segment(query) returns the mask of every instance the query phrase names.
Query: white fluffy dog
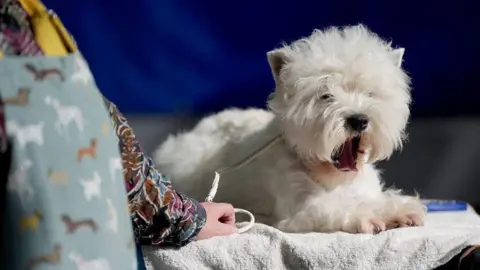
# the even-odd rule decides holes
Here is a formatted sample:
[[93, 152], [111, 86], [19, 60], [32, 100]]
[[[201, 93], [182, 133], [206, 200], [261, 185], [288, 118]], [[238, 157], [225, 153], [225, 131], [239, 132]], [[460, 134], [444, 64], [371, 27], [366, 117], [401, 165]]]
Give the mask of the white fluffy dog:
[[241, 110], [231, 109], [203, 119], [192, 131], [168, 139], [156, 152], [155, 157], [159, 169], [171, 177], [175, 188], [199, 200], [203, 200], [208, 193], [216, 169], [234, 164], [256, 151], [272, 138], [280, 134], [282, 139], [247, 165], [238, 170], [222, 174], [218, 191], [215, 201], [229, 202], [235, 206], [252, 211], [259, 221], [289, 232], [326, 232], [341, 231], [353, 233], [377, 233], [391, 228], [422, 225], [426, 210], [418, 197], [401, 195], [399, 190], [385, 189], [373, 164], [377, 161], [389, 158], [395, 150], [401, 148], [405, 135], [404, 131], [409, 117], [410, 79], [401, 67], [404, 49], [393, 49], [390, 44], [361, 25], [313, 32], [310, 36], [268, 53], [268, 59], [277, 88], [268, 101], [269, 111], [258, 109]]

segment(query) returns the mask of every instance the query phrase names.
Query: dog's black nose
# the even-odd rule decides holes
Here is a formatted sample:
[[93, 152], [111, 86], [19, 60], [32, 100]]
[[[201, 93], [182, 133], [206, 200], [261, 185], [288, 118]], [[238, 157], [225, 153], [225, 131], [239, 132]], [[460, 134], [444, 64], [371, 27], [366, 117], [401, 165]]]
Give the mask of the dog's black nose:
[[363, 131], [367, 128], [369, 121], [367, 116], [363, 114], [357, 114], [349, 116], [346, 120], [347, 124], [355, 131], [359, 132]]

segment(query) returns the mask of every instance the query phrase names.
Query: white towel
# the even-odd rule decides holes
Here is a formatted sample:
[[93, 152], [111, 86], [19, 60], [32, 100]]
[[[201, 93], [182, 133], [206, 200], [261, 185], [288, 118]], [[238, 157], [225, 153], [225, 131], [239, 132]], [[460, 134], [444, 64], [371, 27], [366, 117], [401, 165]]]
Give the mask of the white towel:
[[264, 269], [295, 269], [363, 269], [367, 270], [376, 269], [431, 269], [439, 266], [447, 262], [469, 244], [480, 244], [480, 217], [475, 214], [473, 209], [467, 211], [457, 212], [432, 213], [427, 216], [426, 227], [404, 228], [387, 231], [376, 235], [338, 233], [326, 234], [319, 233], [297, 234], [286, 234], [266, 225], [257, 224], [247, 233], [225, 237], [218, 237], [193, 243], [180, 249], [165, 249], [149, 247], [143, 248], [147, 269], [239, 269], [243, 270]]

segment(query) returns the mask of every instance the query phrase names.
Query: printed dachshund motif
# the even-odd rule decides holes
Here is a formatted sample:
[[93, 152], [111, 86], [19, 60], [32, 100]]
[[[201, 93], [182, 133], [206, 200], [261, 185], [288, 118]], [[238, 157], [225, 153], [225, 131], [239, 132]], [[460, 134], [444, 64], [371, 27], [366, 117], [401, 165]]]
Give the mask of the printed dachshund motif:
[[74, 221], [73, 222], [72, 218], [68, 215], [65, 214], [61, 216], [61, 219], [64, 224], [66, 228], [66, 232], [67, 234], [71, 234], [75, 233], [78, 229], [83, 228], [81, 227], [91, 228], [94, 233], [98, 230], [98, 226], [93, 219], [85, 219]]
[[3, 99], [4, 104], [9, 104], [21, 106], [27, 106], [29, 102], [29, 99], [31, 91], [29, 88], [19, 88], [16, 95], [11, 97], [7, 97]]
[[96, 158], [97, 139], [96, 138], [92, 138], [90, 142], [90, 145], [87, 147], [80, 148], [77, 153], [77, 161], [80, 163], [85, 156], [89, 156], [94, 159]]
[[55, 265], [59, 265], [61, 261], [61, 254], [62, 248], [60, 244], [56, 244], [53, 249], [54, 250], [50, 253], [44, 254], [32, 258], [28, 261], [26, 269], [28, 270], [32, 269], [38, 265], [44, 264]]
[[49, 77], [50, 76], [57, 75], [63, 83], [64, 77], [60, 70], [56, 68], [46, 69], [38, 69], [33, 65], [28, 63], [24, 65], [24, 66], [27, 71], [31, 72], [34, 76], [35, 81], [43, 81]]
[[40, 222], [43, 218], [43, 214], [38, 210], [35, 210], [31, 215], [24, 217], [20, 219], [20, 230], [23, 231], [30, 229], [37, 233], [38, 229]]
[[48, 175], [48, 177], [52, 183], [57, 184], [67, 184], [68, 182], [68, 175], [66, 172], [62, 171], [56, 171], [51, 168], [49, 168], [47, 173]]

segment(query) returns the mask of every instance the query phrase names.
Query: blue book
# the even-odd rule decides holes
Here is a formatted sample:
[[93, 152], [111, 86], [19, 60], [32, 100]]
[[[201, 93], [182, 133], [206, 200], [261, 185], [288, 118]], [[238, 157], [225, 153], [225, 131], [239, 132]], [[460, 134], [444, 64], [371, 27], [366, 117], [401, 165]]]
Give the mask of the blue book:
[[455, 211], [466, 211], [468, 207], [467, 203], [462, 201], [446, 200], [427, 200], [423, 202], [427, 208], [428, 213], [429, 212], [436, 212]]

